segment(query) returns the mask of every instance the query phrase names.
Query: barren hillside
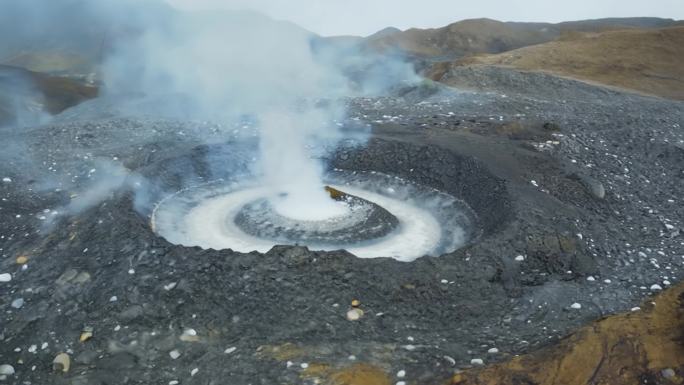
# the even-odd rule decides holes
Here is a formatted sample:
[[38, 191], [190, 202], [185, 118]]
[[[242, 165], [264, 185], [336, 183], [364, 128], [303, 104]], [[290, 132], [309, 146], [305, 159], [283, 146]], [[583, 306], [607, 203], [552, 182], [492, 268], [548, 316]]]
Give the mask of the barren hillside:
[[427, 58], [439, 57], [453, 59], [466, 55], [480, 53], [499, 53], [531, 45], [552, 41], [569, 31], [595, 32], [620, 29], [637, 28], [641, 29], [670, 27], [683, 24], [672, 19], [648, 18], [613, 18], [607, 19], [576, 21], [555, 24], [547, 23], [530, 23], [504, 22], [488, 19], [474, 19], [460, 21], [441, 28], [431, 29], [410, 29], [405, 31], [389, 28], [368, 37], [366, 43], [368, 47], [381, 51], [397, 50], [412, 56]]
[[684, 30], [684, 26], [651, 30], [635, 29], [597, 33], [570, 33], [555, 41], [494, 55], [479, 55], [452, 62], [435, 64], [427, 73], [431, 79], [450, 84], [456, 83], [449, 73], [454, 66], [503, 66], [532, 71], [546, 71], [551, 73], [628, 89], [675, 99], [684, 99]]

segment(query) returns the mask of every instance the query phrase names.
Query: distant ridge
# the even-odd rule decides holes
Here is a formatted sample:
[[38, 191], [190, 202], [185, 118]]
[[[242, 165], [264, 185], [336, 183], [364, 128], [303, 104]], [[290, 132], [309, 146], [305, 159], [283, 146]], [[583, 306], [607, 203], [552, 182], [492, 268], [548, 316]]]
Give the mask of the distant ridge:
[[569, 32], [600, 32], [604, 31], [637, 28], [661, 28], [684, 25], [684, 21], [678, 21], [671, 19], [644, 17], [636, 18], [611, 18], [591, 20], [571, 21], [553, 24], [549, 23], [503, 22], [486, 18], [462, 20], [440, 28], [428, 29], [420, 29], [414, 28], [403, 31], [390, 27], [382, 30], [360, 41], [364, 48], [380, 52], [400, 52], [409, 57], [431, 60], [443, 60], [454, 59], [468, 55], [482, 53], [499, 53], [531, 45], [552, 41]]
[[426, 71], [427, 77], [445, 84], [459, 86], [457, 76], [452, 76], [455, 70], [461, 67], [493, 66], [506, 67], [529, 71], [542, 71], [562, 76], [623, 88], [674, 99], [684, 100], [684, 30], [684, 26], [659, 29], [638, 29], [634, 28], [601, 32], [577, 32], [565, 35], [559, 39], [551, 42], [522, 48], [498, 54], [482, 54], [451, 61], [432, 64]]

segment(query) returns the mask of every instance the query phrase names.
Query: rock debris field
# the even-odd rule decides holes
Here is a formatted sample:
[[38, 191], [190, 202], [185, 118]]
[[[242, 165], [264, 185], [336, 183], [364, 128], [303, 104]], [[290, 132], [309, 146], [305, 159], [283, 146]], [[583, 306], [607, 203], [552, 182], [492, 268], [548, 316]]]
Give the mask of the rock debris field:
[[249, 164], [250, 129], [236, 130], [206, 122], [182, 122], [121, 115], [102, 100], [93, 100], [61, 113], [50, 124], [2, 132], [5, 143], [0, 179], [0, 379], [9, 384], [355, 384], [353, 378], [365, 378], [368, 384], [441, 384], [462, 369], [496, 362], [552, 344], [590, 321], [618, 312], [635, 311], [644, 299], [681, 281], [684, 267], [684, 103], [632, 94], [546, 75], [491, 68], [454, 70], [466, 89], [450, 89], [428, 83], [396, 90], [388, 97], [350, 99], [347, 126], [370, 125], [373, 134], [362, 144], [347, 142], [323, 155], [332, 169], [390, 174], [446, 192], [464, 201], [473, 211], [480, 229], [462, 249], [405, 263], [387, 258], [363, 260], [343, 250], [319, 253], [300, 246], [278, 246], [263, 254], [175, 246], [153, 232], [149, 214], [156, 201], [183, 186], [227, 176]]

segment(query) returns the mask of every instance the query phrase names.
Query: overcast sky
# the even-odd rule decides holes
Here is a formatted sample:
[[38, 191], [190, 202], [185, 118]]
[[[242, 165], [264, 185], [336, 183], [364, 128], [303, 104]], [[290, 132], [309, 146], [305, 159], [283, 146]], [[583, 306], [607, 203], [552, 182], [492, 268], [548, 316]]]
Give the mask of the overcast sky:
[[291, 21], [312, 31], [324, 35], [368, 35], [389, 26], [405, 29], [412, 27], [426, 28], [443, 26], [462, 19], [485, 17], [505, 21], [533, 21], [554, 22], [609, 17], [653, 16], [678, 19], [684, 19], [684, 0], [566, 0], [561, 2], [550, 0], [395, 0], [167, 0], [175, 6], [186, 9], [247, 8], [257, 10], [276, 18]]

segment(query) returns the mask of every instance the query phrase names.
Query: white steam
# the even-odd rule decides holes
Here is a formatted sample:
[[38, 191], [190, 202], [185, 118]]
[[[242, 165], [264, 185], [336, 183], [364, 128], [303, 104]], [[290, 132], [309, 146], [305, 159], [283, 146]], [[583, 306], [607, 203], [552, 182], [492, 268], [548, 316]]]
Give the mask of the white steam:
[[289, 23], [274, 21], [258, 14], [245, 12], [225, 13], [218, 14], [198, 13], [177, 16], [171, 24], [153, 24], [133, 42], [117, 48], [115, 55], [106, 63], [104, 73], [109, 94], [138, 92], [155, 101], [153, 113], [195, 119], [210, 119], [228, 123], [247, 117], [256, 122], [260, 133], [259, 160], [264, 185], [271, 188], [275, 205], [284, 215], [295, 215], [300, 218], [339, 215], [341, 208], [325, 194], [321, 180], [322, 165], [311, 156], [307, 148], [315, 139], [337, 137], [337, 127], [334, 123], [344, 118], [343, 109], [337, 100], [346, 93], [344, 78], [339, 68], [325, 64], [314, 56], [311, 43], [314, 35]]
[[308, 110], [295, 113], [268, 113], [261, 117], [261, 129], [260, 152], [263, 171], [263, 184], [270, 189], [270, 198], [276, 210], [286, 217], [303, 220], [319, 220], [347, 213], [346, 207], [331, 199], [325, 191], [321, 181], [323, 169], [320, 163], [311, 159], [306, 148], [307, 140], [311, 134], [325, 126], [328, 117], [316, 110]]
[[[211, 121], [224, 129], [227, 139], [237, 126], [249, 133], [256, 127], [259, 134], [259, 153], [255, 158], [263, 185], [269, 189], [274, 205], [281, 213], [302, 219], [328, 217], [343, 214], [345, 208], [329, 199], [323, 189], [321, 174], [324, 167], [312, 154], [321, 154], [322, 143], [329, 145], [343, 136], [338, 127], [345, 118], [344, 98], [355, 93], [381, 90], [397, 81], [414, 78], [409, 65], [395, 58], [379, 58], [354, 45], [343, 45], [316, 35], [289, 22], [277, 21], [253, 11], [224, 11], [182, 12], [159, 0], [24, 0], [0, 2], [0, 31], [8, 43], [0, 46], [0, 63], [25, 52], [63, 58], [66, 63], [86, 63], [64, 70], [65, 74], [98, 79], [103, 100], [93, 102], [96, 109], [111, 104], [115, 116], [141, 115], [186, 121]], [[93, 185], [93, 202], [104, 199], [121, 184], [114, 175], [111, 184]], [[215, 141], [215, 135], [204, 135], [196, 129], [198, 140]]]

